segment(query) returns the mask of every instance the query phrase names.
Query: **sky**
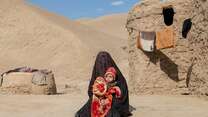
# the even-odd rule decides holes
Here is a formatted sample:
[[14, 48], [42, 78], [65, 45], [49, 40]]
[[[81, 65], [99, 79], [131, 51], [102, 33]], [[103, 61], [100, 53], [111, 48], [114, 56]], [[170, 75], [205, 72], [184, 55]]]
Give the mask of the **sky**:
[[43, 9], [47, 10], [51, 12], [57, 13], [57, 14], [65, 16], [71, 19], [89, 18], [93, 18], [101, 16], [106, 15], [117, 13], [122, 13], [127, 12], [132, 8], [134, 4], [138, 2], [140, 0], [27, 0], [29, 3], [37, 6]]

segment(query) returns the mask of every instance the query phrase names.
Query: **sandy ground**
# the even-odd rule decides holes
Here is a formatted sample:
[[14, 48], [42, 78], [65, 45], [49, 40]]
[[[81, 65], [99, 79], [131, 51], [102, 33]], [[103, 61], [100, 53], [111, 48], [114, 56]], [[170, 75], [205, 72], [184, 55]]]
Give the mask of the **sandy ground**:
[[[75, 112], [87, 101], [86, 96], [81, 95], [77, 94], [71, 94], [69, 95], [44, 96], [26, 96], [21, 95], [9, 96], [5, 96], [5, 95], [0, 97], [0, 113], [1, 117], [42, 117], [40, 116], [49, 117], [73, 117]], [[133, 117], [197, 117], [208, 117], [207, 109], [208, 107], [208, 102], [198, 98], [193, 97], [179, 96], [130, 96], [130, 103], [134, 109], [133, 110]]]

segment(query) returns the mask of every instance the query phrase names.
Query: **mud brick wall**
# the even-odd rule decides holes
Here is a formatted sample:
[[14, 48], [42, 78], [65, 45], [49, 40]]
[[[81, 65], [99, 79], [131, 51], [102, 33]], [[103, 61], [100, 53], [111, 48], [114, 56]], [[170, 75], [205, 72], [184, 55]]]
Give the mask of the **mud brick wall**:
[[[129, 48], [129, 62], [130, 68], [129, 73], [130, 81], [129, 79], [130, 88], [130, 92], [138, 94], [202, 94], [206, 94], [206, 91], [200, 91], [203, 90], [208, 90], [206, 83], [208, 73], [206, 69], [208, 66], [206, 61], [207, 61], [208, 50], [207, 45], [208, 44], [207, 33], [207, 8], [208, 8], [206, 0], [171, 0], [164, 2], [160, 2], [160, 0], [144, 0], [139, 3], [135, 5], [129, 13], [126, 27], [129, 33], [128, 50]], [[167, 26], [164, 22], [162, 11], [165, 6], [172, 6], [175, 13], [172, 26], [174, 30], [176, 37], [176, 44], [175, 48], [173, 48], [158, 50], [153, 53], [148, 53], [144, 52], [137, 48], [136, 44], [139, 31], [159, 31], [165, 28]], [[192, 23], [192, 28], [185, 39], [182, 35], [182, 31], [184, 20], [191, 19]]]

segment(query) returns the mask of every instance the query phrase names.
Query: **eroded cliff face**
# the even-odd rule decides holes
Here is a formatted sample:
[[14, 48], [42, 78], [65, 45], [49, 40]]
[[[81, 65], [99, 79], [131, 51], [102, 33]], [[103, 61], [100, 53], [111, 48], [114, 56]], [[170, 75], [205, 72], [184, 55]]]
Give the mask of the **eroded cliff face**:
[[[130, 78], [129, 82], [130, 86], [130, 91], [137, 94], [192, 94], [196, 94], [205, 95], [208, 91], [208, 78], [206, 78], [208, 74], [207, 70], [208, 48], [208, 31], [207, 33], [208, 25], [207, 15], [208, 9], [208, 2], [205, 0], [186, 0], [182, 1], [178, 0], [172, 0], [161, 2], [159, 0], [155, 0], [152, 3], [151, 0], [144, 0], [139, 3], [133, 7], [129, 14], [126, 27], [127, 27], [129, 34], [129, 58], [130, 72], [129, 74]], [[176, 44], [174, 48], [170, 48], [158, 50], [152, 53], [148, 53], [144, 52], [137, 48], [136, 44], [138, 35], [140, 31], [152, 31], [156, 32], [164, 29], [171, 26], [174, 30]], [[174, 13], [173, 23], [169, 26], [165, 23], [164, 18], [163, 10], [168, 7], [174, 9]], [[191, 28], [188, 32], [186, 36], [182, 35], [184, 23], [188, 21], [192, 23]]]

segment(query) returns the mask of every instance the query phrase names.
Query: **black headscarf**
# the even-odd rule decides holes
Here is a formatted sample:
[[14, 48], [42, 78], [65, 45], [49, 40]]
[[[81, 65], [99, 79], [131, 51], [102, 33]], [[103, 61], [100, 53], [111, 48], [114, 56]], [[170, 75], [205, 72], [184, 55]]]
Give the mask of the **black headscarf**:
[[90, 98], [93, 94], [92, 93], [92, 86], [95, 80], [98, 76], [102, 76], [103, 77], [106, 71], [109, 67], [114, 67], [117, 73], [116, 75], [116, 79], [117, 85], [121, 90], [122, 94], [122, 98], [120, 99], [114, 98], [113, 101], [113, 106], [123, 113], [124, 114], [129, 114], [129, 102], [128, 89], [126, 81], [124, 77], [119, 69], [115, 63], [111, 56], [108, 52], [102, 51], [104, 52], [99, 52], [96, 58], [96, 59], [93, 70], [92, 75], [88, 89], [88, 95]]
[[112, 58], [108, 52], [102, 51], [104, 52], [99, 52], [96, 58], [96, 59], [93, 70], [92, 75], [88, 88], [88, 93], [89, 99], [87, 103], [76, 113], [76, 117], [82, 117], [82, 115], [84, 115], [83, 117], [88, 117], [90, 114], [90, 106], [92, 98], [93, 93], [92, 92], [92, 86], [95, 80], [98, 76], [102, 76], [103, 77], [106, 71], [109, 67], [114, 67], [117, 73], [116, 76], [116, 86], [118, 86], [121, 90], [121, 98], [117, 98], [113, 97], [113, 102], [112, 107], [110, 111], [107, 116], [108, 117], [127, 117], [132, 114], [129, 111], [129, 100], [128, 89], [126, 81], [124, 77], [117, 66]]

